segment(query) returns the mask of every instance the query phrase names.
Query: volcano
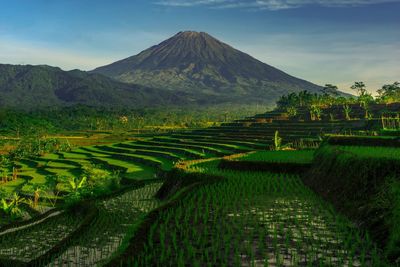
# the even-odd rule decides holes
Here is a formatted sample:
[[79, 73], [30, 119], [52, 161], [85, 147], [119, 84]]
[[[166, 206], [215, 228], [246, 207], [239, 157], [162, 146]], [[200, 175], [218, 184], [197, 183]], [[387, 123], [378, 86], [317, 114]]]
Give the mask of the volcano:
[[238, 102], [242, 103], [263, 102], [273, 103], [280, 96], [284, 94], [306, 90], [313, 92], [320, 92], [321, 87], [309, 82], [292, 76], [280, 70], [258, 60], [249, 55], [238, 50], [204, 32], [185, 31], [178, 33], [172, 37], [135, 55], [108, 65], [97, 68], [91, 72], [105, 75], [122, 82], [136, 84], [143, 86], [184, 93], [191, 96], [193, 101], [202, 102]]

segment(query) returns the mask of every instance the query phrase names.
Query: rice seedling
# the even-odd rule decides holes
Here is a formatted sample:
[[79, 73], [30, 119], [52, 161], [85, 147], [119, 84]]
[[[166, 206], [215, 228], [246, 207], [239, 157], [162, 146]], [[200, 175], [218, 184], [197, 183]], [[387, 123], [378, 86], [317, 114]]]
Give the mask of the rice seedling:
[[63, 239], [75, 230], [81, 222], [85, 214], [79, 213], [64, 212], [48, 219], [42, 222], [18, 231], [13, 231], [0, 235], [0, 258], [13, 259], [28, 262], [44, 254]]
[[253, 153], [248, 154], [238, 159], [241, 161], [253, 161], [272, 162], [281, 163], [279, 162], [292, 163], [311, 163], [313, 159], [314, 154], [314, 150], [283, 150], [279, 151], [261, 151]]
[[153, 183], [138, 189], [129, 191], [119, 196], [99, 201], [96, 204], [99, 214], [91, 224], [88, 230], [83, 233], [78, 239], [74, 240], [68, 248], [60, 255], [52, 259], [48, 266], [92, 266], [97, 265], [106, 260], [117, 250], [129, 229], [130, 225], [141, 219], [143, 215], [158, 206], [158, 201], [153, 198], [162, 183]]
[[306, 187], [302, 183], [297, 175], [219, 170], [214, 166], [218, 163], [208, 163], [196, 168], [196, 170], [226, 177], [223, 181], [200, 187], [180, 201], [176, 206], [162, 212], [146, 242], [146, 249], [133, 258], [121, 263], [125, 266], [187, 266], [191, 265], [208, 266], [358, 266], [362, 264], [376, 266], [381, 264], [379, 257], [371, 257], [375, 254], [369, 241], [360, 238], [360, 232], [352, 227], [351, 223], [335, 213], [331, 207]]
[[373, 146], [375, 147], [363, 146], [334, 146], [331, 148], [343, 151], [349, 152], [359, 157], [385, 158], [396, 159], [400, 159], [400, 148], [394, 147], [379, 147]]

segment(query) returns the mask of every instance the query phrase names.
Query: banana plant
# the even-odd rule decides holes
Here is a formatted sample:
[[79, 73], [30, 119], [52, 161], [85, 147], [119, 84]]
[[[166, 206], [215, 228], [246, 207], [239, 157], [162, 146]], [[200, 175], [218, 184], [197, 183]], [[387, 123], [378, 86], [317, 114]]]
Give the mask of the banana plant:
[[274, 150], [281, 150], [282, 146], [281, 148], [282, 139], [279, 135], [279, 131], [276, 130], [275, 132], [274, 139]]
[[78, 192], [80, 190], [84, 187], [88, 177], [84, 176], [79, 180], [79, 178], [74, 177], [70, 177], [68, 181], [71, 189], [72, 189], [72, 192]]
[[13, 219], [21, 217], [23, 212], [22, 211], [20, 207], [20, 204], [25, 203], [27, 203], [26, 202], [25, 198], [20, 197], [17, 193], [14, 193], [10, 200], [8, 202], [5, 198], [1, 199], [1, 204], [0, 208], [7, 214], [11, 216]]
[[352, 111], [351, 107], [347, 104], [344, 104], [343, 107], [343, 109], [345, 117], [346, 120], [350, 120], [351, 119], [350, 116], [350, 112]]
[[2, 199], [1, 200], [1, 204], [0, 209], [4, 211], [7, 214], [9, 214], [10, 209], [10, 205], [4, 198]]

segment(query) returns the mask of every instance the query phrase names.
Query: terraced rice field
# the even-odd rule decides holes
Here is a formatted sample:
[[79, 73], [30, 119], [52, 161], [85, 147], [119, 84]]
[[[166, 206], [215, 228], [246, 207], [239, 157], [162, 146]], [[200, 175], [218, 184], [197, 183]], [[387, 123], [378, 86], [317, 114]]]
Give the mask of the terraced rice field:
[[363, 146], [333, 146], [333, 148], [339, 150], [348, 152], [356, 155], [360, 157], [368, 157], [381, 158], [400, 159], [400, 148], [386, 147], [379, 147], [373, 146], [375, 147]]
[[72, 242], [70, 246], [60, 255], [52, 259], [48, 266], [95, 266], [106, 260], [117, 250], [132, 224], [139, 221], [145, 214], [158, 206], [159, 202], [153, 197], [162, 184], [160, 183], [154, 183], [138, 189], [129, 191], [117, 197], [110, 199], [99, 201], [95, 204], [99, 210], [99, 214], [95, 220], [90, 224], [89, 229]]
[[[0, 259], [16, 260], [35, 265], [41, 266], [48, 261], [50, 266], [93, 266], [107, 259], [117, 250], [132, 224], [141, 220], [143, 216], [149, 211], [157, 207], [159, 202], [153, 198], [154, 195], [162, 184], [160, 183], [152, 183], [141, 188], [134, 190], [130, 190], [118, 196], [103, 200], [96, 201], [95, 205], [98, 212], [96, 216], [85, 229], [81, 234], [75, 235], [66, 245], [63, 239], [68, 238], [82, 223], [86, 216], [85, 212], [59, 212], [37, 223], [23, 227], [23, 229], [9, 230], [0, 233]], [[61, 249], [61, 253], [57, 253], [46, 256], [39, 262], [33, 261], [37, 258], [44, 255], [51, 249], [62, 243], [65, 247]]]
[[194, 159], [228, 155], [240, 152], [254, 151], [254, 147], [259, 148], [265, 148], [265, 145], [255, 141], [251, 142], [230, 142], [224, 143], [223, 139], [213, 142], [193, 140], [191, 134], [184, 138], [171, 135], [144, 139], [139, 141], [118, 143], [106, 145], [82, 147], [76, 148], [68, 152], [62, 152], [54, 154], [46, 154], [44, 157], [24, 159], [17, 163], [19, 170], [19, 179], [1, 186], [7, 192], [20, 192], [26, 195], [31, 195], [35, 188], [45, 185], [51, 182], [52, 177], [59, 176], [73, 177], [81, 175], [83, 166], [89, 163], [97, 165], [100, 168], [119, 171], [123, 177], [130, 179], [143, 180], [156, 178], [157, 170], [167, 171], [172, 169], [177, 162], [189, 159]]
[[48, 251], [60, 242], [75, 230], [76, 230], [84, 218], [84, 214], [82, 213], [63, 212], [40, 223], [20, 230], [3, 234], [0, 233], [0, 259], [7, 259], [18, 260], [24, 262], [29, 262], [34, 259], [45, 254]]
[[[89, 201], [88, 212], [67, 210], [20, 228], [16, 227], [0, 232], [0, 263], [14, 261], [34, 266], [102, 266], [128, 241], [147, 214], [164, 203], [153, 198], [163, 182], [163, 174], [173, 170], [175, 166], [193, 160], [222, 157], [240, 153], [247, 153], [239, 161], [310, 164], [314, 151], [266, 151], [272, 144], [275, 130], [279, 130], [285, 141], [311, 137], [340, 128], [353, 127], [348, 123], [326, 123], [316, 122], [304, 124], [288, 123], [260, 123], [253, 120], [245, 120], [206, 129], [144, 138], [131, 141], [74, 148], [70, 151], [23, 159], [17, 163], [19, 171], [17, 180], [0, 185], [0, 189], [10, 193], [16, 192], [27, 198], [32, 198], [37, 187], [47, 185], [48, 195], [62, 203], [63, 195], [58, 195], [57, 177], [80, 177], [88, 163], [99, 169], [117, 172], [125, 183], [118, 194]], [[137, 251], [134, 258], [126, 258], [121, 261], [122, 266], [225, 266], [285, 266], [289, 265], [308, 266], [326, 265], [341, 266], [360, 266], [378, 263], [379, 259], [368, 240], [361, 239], [359, 233], [343, 218], [339, 216], [324, 202], [302, 184], [298, 175], [227, 170], [218, 169], [216, 160], [210, 163], [197, 165], [191, 168], [192, 172], [223, 177], [224, 181], [199, 187], [189, 194], [175, 206], [162, 211], [160, 217], [153, 223], [143, 251]], [[48, 211], [53, 207], [42, 196], [37, 213]], [[141, 187], [128, 187], [142, 181]]]
[[238, 159], [242, 161], [251, 161], [270, 162], [281, 163], [279, 162], [292, 163], [311, 163], [313, 159], [314, 150], [297, 150], [295, 151], [263, 151], [252, 153]]
[[223, 170], [218, 170], [216, 161], [195, 167], [195, 170], [225, 178], [220, 182], [200, 187], [180, 201], [174, 208], [165, 210], [153, 224], [142, 252], [130, 258], [125, 258], [121, 264], [125, 266], [380, 266], [379, 258], [371, 242], [360, 237], [360, 233], [347, 220], [336, 214], [330, 206], [304, 186], [297, 175]]

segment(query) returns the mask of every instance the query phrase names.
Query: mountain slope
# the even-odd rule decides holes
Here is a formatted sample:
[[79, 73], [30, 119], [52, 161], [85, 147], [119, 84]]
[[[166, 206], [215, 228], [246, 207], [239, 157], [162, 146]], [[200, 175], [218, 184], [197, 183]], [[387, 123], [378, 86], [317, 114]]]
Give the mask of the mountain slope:
[[0, 107], [7, 107], [27, 109], [54, 106], [61, 106], [79, 104], [83, 104], [91, 106], [122, 107], [139, 108], [139, 107], [187, 103], [184, 95], [179, 96], [171, 92], [137, 85], [122, 83], [98, 74], [91, 74], [78, 70], [64, 71], [59, 68], [42, 65], [41, 66], [21, 65], [6, 65], [0, 64]]
[[293, 77], [246, 54], [214, 38], [206, 33], [189, 31], [187, 32], [180, 32], [171, 38], [136, 55], [96, 69], [92, 72], [103, 74], [123, 82], [132, 83], [174, 91], [185, 92], [196, 95], [197, 94], [215, 97], [213, 101], [254, 102], [272, 102], [283, 94], [305, 90], [313, 92], [319, 92], [321, 87], [306, 81]]

